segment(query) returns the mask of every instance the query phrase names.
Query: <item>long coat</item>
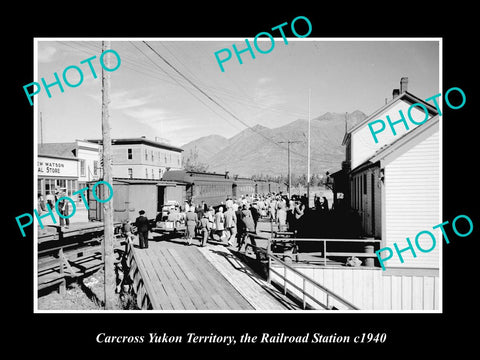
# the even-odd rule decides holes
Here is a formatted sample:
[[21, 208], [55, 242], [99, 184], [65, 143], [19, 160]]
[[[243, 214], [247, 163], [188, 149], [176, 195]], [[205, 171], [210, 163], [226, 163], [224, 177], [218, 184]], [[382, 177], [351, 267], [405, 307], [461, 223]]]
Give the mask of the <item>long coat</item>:
[[188, 211], [186, 214], [186, 216], [187, 238], [193, 238], [195, 235], [195, 228], [198, 220], [197, 215], [197, 214], [192, 211]]
[[250, 210], [244, 209], [246, 210], [242, 210], [242, 220], [245, 225], [246, 229], [249, 231], [255, 231], [255, 227], [252, 215]]
[[225, 217], [225, 227], [228, 228], [236, 227], [237, 220], [235, 212], [230, 208], [224, 213]]
[[137, 216], [135, 223], [136, 228], [137, 226], [137, 231], [140, 233], [144, 233], [149, 231], [149, 223], [148, 218], [142, 215], [138, 217]]
[[220, 212], [217, 212], [214, 216], [216, 228], [216, 230], [224, 230], [225, 228], [225, 218], [224, 213]]

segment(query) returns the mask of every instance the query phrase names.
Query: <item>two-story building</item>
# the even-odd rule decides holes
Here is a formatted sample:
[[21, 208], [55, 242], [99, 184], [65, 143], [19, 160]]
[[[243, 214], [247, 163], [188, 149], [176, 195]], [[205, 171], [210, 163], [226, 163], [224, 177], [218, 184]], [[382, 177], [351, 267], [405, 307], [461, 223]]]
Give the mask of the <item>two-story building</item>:
[[[347, 190], [351, 208], [359, 214], [364, 235], [384, 240], [384, 246], [389, 246], [403, 234], [403, 238], [417, 234], [410, 231], [429, 229], [440, 220], [439, 206], [440, 200], [440, 146], [438, 138], [439, 118], [435, 107], [408, 92], [402, 77], [400, 92], [394, 91], [394, 98], [369, 116], [346, 133], [343, 142], [346, 147], [346, 159], [344, 163], [344, 170], [348, 175], [349, 182]], [[422, 104], [428, 112], [428, 119], [422, 123], [427, 116], [421, 107], [414, 107], [411, 115], [420, 125], [407, 121], [408, 130], [403, 121], [394, 125], [396, 135], [388, 128], [378, 136], [378, 142], [374, 141], [368, 124], [377, 119], [391, 119], [392, 123], [401, 118], [399, 110], [407, 117], [408, 109], [413, 104]], [[400, 230], [393, 235], [392, 230], [396, 223]], [[416, 261], [411, 266], [418, 266], [422, 262]]]
[[100, 146], [83, 140], [77, 140], [73, 142], [61, 143], [44, 143], [38, 145], [37, 169], [38, 181], [38, 193], [45, 197], [49, 192], [53, 192], [57, 189], [65, 189], [68, 196], [76, 199], [78, 195], [72, 195], [76, 190], [86, 187], [87, 182], [97, 180], [101, 177], [100, 160]]
[[[407, 79], [402, 77], [400, 89], [395, 89], [393, 99], [346, 132], [343, 143], [346, 147], [346, 157], [341, 170], [332, 175], [334, 182], [334, 191], [344, 194], [349, 208], [357, 212], [366, 242], [371, 238], [377, 249], [389, 247], [394, 255], [384, 262], [385, 270], [377, 266], [354, 267], [342, 266], [297, 266], [296, 270], [301, 271], [362, 309], [389, 311], [439, 311], [442, 307], [441, 263], [443, 238], [440, 229], [432, 229], [436, 225], [442, 223], [442, 183], [440, 118], [433, 103], [428, 103], [407, 91]], [[375, 143], [368, 124], [380, 119], [386, 122], [386, 130], [379, 134]], [[432, 248], [432, 238], [423, 231], [435, 234], [436, 246]], [[412, 104], [422, 104], [411, 108], [412, 123], [408, 116], [408, 110]], [[395, 128], [396, 135], [391, 131], [387, 116]], [[415, 256], [409, 247], [407, 237], [415, 249]], [[302, 283], [292, 275], [293, 281], [300, 287]], [[428, 252], [417, 250], [417, 242], [422, 249], [432, 249]], [[400, 109], [405, 116], [405, 122], [401, 120]], [[400, 258], [394, 244], [399, 248], [402, 258]]]
[[[395, 89], [391, 100], [346, 133], [343, 142], [346, 147], [346, 159], [342, 170], [346, 173], [348, 198], [351, 209], [356, 211], [359, 215], [364, 236], [380, 239], [380, 248], [390, 247], [395, 255], [384, 263], [386, 271], [380, 271], [381, 276], [378, 280], [379, 290], [383, 295], [378, 298], [378, 307], [385, 309], [414, 309], [429, 310], [439, 309], [441, 300], [440, 289], [440, 273], [442, 234], [438, 228], [434, 230], [433, 226], [442, 223], [441, 170], [441, 144], [439, 115], [432, 103], [428, 103], [407, 91], [405, 78], [402, 78], [400, 90]], [[431, 252], [416, 251], [415, 257], [411, 250], [402, 251], [402, 260], [395, 251], [394, 243], [400, 250], [408, 248], [407, 237], [414, 243], [417, 234], [426, 229], [435, 235], [437, 245]], [[404, 114], [408, 122], [408, 130], [402, 121], [395, 124], [396, 135], [388, 128], [378, 136], [378, 144], [374, 141], [368, 124], [377, 119], [386, 119], [388, 115], [394, 124], [399, 118], [400, 109]], [[423, 249], [432, 247], [432, 239], [428, 236], [418, 238]], [[424, 105], [415, 107], [411, 114], [415, 122], [409, 121], [407, 115], [409, 107], [414, 103]]]
[[[138, 138], [128, 138], [112, 139], [112, 170], [114, 178], [143, 179], [161, 180], [166, 170], [178, 170], [182, 168], [182, 155], [183, 149], [163, 143], [147, 139], [143, 136]], [[88, 140], [93, 143], [101, 144], [101, 140]]]

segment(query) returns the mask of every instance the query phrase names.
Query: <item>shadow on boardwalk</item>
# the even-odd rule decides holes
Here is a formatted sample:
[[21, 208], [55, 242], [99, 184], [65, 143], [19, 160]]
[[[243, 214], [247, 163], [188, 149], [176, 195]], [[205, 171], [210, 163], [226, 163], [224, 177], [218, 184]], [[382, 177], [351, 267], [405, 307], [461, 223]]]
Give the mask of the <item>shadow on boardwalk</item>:
[[[263, 270], [263, 265], [259, 262], [251, 258], [244, 253], [223, 247], [216, 249], [211, 247], [206, 250], [216, 256], [224, 259], [223, 263], [228, 264], [236, 271], [242, 274], [262, 289], [266, 295], [270, 297], [282, 307], [286, 310], [300, 310], [301, 308], [298, 303], [291, 298], [285, 295], [278, 289], [271, 284], [266, 283], [266, 277], [258, 274], [266, 272]], [[251, 268], [250, 264], [255, 267], [260, 269], [259, 273]], [[268, 309], [272, 311], [277, 309]]]

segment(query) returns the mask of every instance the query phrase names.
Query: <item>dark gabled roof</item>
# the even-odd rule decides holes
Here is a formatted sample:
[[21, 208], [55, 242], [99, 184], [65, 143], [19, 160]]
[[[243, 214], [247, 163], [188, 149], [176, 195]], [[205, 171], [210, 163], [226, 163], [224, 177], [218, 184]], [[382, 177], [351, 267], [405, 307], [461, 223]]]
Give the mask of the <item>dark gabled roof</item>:
[[378, 115], [402, 100], [412, 104], [415, 103], [420, 103], [426, 107], [430, 115], [434, 116], [438, 114], [436, 108], [430, 104], [410, 93], [406, 91], [396, 97], [383, 106], [378, 109], [368, 116], [362, 121], [347, 131], [344, 136], [342, 143], [342, 145], [345, 145], [352, 132], [363, 126], [367, 123], [375, 119]]
[[[159, 148], [181, 152], [185, 151], [181, 148], [151, 140], [143, 137], [137, 138], [128, 138], [112, 139], [112, 145], [120, 145], [139, 144], [143, 144]], [[91, 139], [86, 141], [95, 143], [102, 144], [102, 139]]]
[[51, 156], [56, 157], [73, 159], [77, 159], [76, 155], [76, 151], [77, 145], [75, 142], [71, 142], [67, 143], [50, 143], [38, 144], [38, 156]]

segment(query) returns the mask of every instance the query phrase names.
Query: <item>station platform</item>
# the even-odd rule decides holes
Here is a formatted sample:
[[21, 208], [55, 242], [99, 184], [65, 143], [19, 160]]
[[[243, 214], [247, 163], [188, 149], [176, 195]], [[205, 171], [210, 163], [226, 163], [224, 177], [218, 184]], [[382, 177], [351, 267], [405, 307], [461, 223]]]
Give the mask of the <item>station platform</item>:
[[156, 240], [150, 240], [148, 249], [138, 249], [138, 244], [134, 244], [134, 254], [135, 260], [142, 273], [146, 274], [142, 280], [148, 282], [147, 286], [150, 290], [149, 297], [153, 297], [153, 310], [231, 310], [235, 311], [274, 310], [293, 310], [299, 308], [296, 304], [283, 295], [279, 290], [269, 284], [235, 256], [231, 250], [222, 245], [209, 244], [205, 247], [199, 247], [199, 241], [194, 239], [189, 247], [183, 239], [160, 240], [157, 236]]

